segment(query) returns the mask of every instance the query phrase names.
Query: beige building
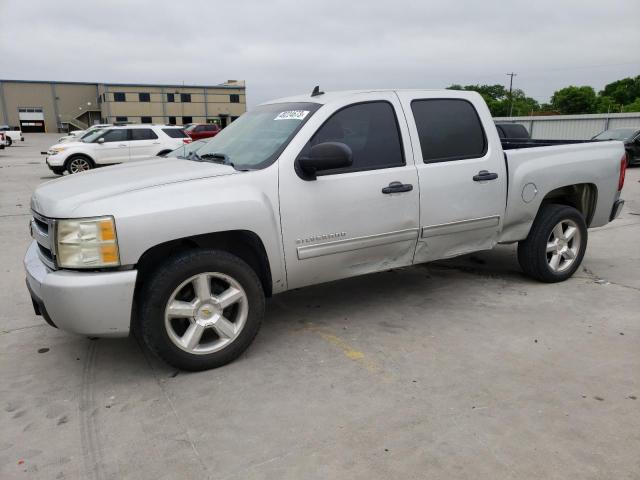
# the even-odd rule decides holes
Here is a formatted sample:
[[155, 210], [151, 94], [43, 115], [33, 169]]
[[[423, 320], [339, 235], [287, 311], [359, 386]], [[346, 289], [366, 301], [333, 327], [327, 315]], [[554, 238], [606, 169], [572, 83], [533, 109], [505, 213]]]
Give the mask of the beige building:
[[222, 84], [209, 86], [181, 85], [129, 84], [9, 80], [0, 80], [0, 125], [20, 126], [24, 132], [59, 132], [86, 128], [91, 124], [120, 122], [139, 123], [165, 123], [182, 125], [188, 123], [216, 123], [223, 127], [246, 111], [245, 85], [243, 81], [230, 80]]

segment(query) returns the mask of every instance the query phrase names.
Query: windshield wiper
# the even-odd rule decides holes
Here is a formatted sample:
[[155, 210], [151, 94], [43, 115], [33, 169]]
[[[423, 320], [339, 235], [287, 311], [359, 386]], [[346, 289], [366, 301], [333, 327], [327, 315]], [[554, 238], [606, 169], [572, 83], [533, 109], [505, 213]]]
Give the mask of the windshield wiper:
[[210, 160], [214, 161], [219, 160], [219, 161], [215, 163], [221, 163], [225, 165], [229, 165], [235, 169], [235, 165], [231, 161], [229, 156], [223, 153], [208, 153], [198, 157], [201, 161], [205, 161]]

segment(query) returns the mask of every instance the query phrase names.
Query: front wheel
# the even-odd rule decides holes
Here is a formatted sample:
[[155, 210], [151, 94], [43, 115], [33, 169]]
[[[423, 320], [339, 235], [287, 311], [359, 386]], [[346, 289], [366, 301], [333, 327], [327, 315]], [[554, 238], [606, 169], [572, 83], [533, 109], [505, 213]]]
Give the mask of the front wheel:
[[72, 174], [78, 173], [89, 170], [93, 168], [93, 162], [89, 159], [83, 156], [77, 156], [69, 159], [66, 163], [66, 168], [69, 173]]
[[219, 367], [232, 361], [248, 348], [258, 332], [264, 315], [264, 292], [256, 273], [240, 258], [220, 250], [191, 250], [173, 257], [160, 267], [142, 287], [139, 323], [141, 336], [147, 347], [168, 363], [180, 369], [196, 371]]
[[570, 206], [555, 204], [546, 204], [541, 207], [529, 233], [528, 238], [518, 244], [518, 260], [525, 273], [538, 280], [549, 283], [564, 281], [573, 275], [580, 265], [586, 250], [588, 233], [587, 228], [583, 215], [576, 209]]
[[6, 146], [8, 147], [12, 146], [13, 141], [12, 140], [11, 138], [7, 136], [6, 139]]

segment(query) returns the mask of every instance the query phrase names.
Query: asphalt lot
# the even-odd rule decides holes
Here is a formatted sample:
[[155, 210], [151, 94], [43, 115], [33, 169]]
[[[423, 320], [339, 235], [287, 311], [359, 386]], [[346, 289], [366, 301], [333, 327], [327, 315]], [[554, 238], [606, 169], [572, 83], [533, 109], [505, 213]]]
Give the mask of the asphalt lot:
[[254, 344], [238, 361], [220, 369], [199, 373], [178, 372], [144, 353], [134, 340], [92, 340], [59, 332], [34, 315], [24, 281], [22, 258], [28, 245], [29, 195], [38, 184], [53, 178], [40, 155], [59, 135], [25, 134], [26, 142], [0, 152], [0, 448], [0, 478], [85, 479], [375, 479], [640, 479], [640, 168], [629, 169], [623, 196], [628, 202], [621, 217], [604, 228], [591, 230], [586, 258], [579, 273], [566, 283], [545, 286], [521, 275], [513, 247], [507, 246], [454, 260], [351, 279], [286, 293], [268, 301], [266, 321]]

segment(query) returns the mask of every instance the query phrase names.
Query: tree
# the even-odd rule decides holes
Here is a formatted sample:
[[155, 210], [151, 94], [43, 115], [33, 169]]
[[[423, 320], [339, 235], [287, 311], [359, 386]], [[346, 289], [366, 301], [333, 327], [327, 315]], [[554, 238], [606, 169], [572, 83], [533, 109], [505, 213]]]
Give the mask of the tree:
[[563, 114], [576, 114], [593, 113], [596, 111], [597, 101], [596, 93], [592, 87], [588, 86], [570, 86], [559, 90], [554, 93], [551, 100], [552, 106]]
[[625, 105], [633, 103], [636, 99], [640, 98], [640, 75], [634, 78], [628, 77], [611, 83], [606, 85], [603, 90], [599, 92], [599, 95], [609, 97], [615, 101], [618, 105]]
[[624, 106], [623, 109], [624, 112], [640, 112], [640, 97], [638, 97], [635, 101], [631, 103]]
[[[481, 95], [487, 104], [491, 113], [495, 117], [508, 116], [510, 101], [508, 91], [504, 86], [499, 84], [489, 85], [464, 85], [454, 84], [447, 89], [457, 90], [476, 91]], [[513, 101], [513, 115], [528, 115], [533, 111], [539, 110], [540, 106], [536, 100], [527, 96], [521, 89], [516, 89], [512, 91]]]

